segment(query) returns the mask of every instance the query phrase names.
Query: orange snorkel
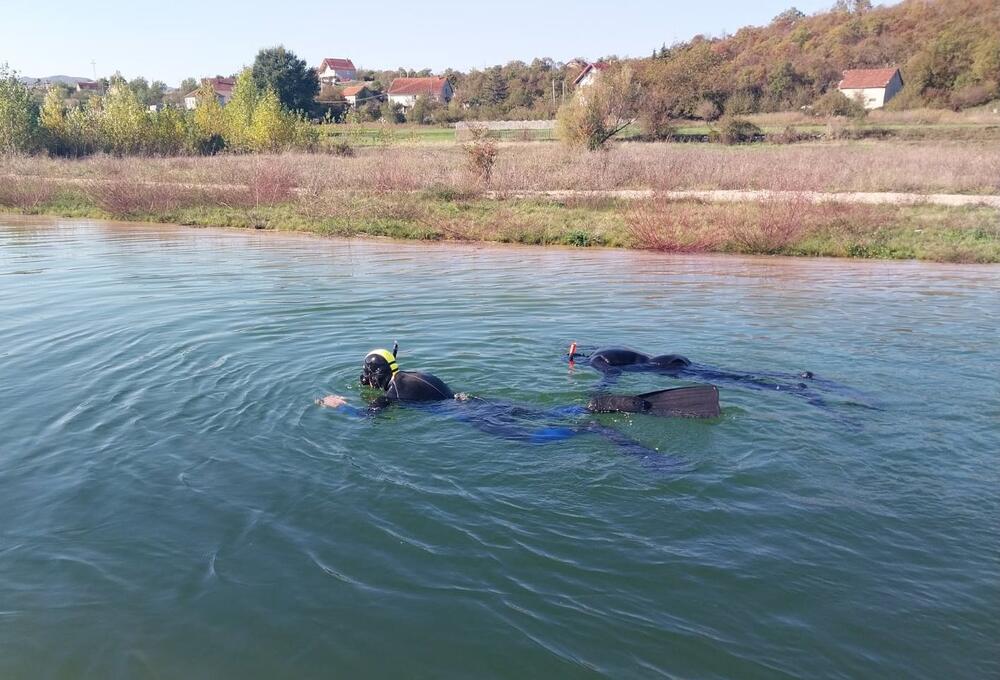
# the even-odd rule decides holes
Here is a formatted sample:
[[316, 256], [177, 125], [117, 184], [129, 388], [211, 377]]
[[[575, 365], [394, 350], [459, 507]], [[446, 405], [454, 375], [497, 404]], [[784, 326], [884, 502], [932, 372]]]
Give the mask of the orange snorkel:
[[577, 344], [576, 342], [572, 342], [568, 350], [569, 364], [572, 365], [574, 364], [574, 358], [576, 354]]

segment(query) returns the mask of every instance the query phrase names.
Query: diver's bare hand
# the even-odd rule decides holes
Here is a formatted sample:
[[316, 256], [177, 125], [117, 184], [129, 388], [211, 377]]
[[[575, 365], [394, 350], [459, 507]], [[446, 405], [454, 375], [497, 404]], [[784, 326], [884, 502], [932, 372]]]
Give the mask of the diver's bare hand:
[[347, 402], [346, 398], [336, 395], [329, 395], [315, 402], [322, 407], [337, 408], [346, 404]]

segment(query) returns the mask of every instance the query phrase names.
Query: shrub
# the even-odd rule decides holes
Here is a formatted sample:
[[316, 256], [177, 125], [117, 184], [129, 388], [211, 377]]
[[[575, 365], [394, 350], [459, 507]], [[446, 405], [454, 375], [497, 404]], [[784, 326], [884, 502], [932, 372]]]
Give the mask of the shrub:
[[718, 129], [711, 134], [712, 141], [716, 141], [720, 143], [728, 145], [743, 144], [759, 140], [763, 134], [761, 128], [748, 120], [737, 118], [727, 118], [722, 120]]
[[201, 197], [196, 190], [169, 183], [150, 182], [140, 179], [131, 168], [125, 167], [119, 176], [111, 179], [89, 181], [84, 186], [84, 192], [99, 208], [116, 217], [131, 217], [156, 214], [186, 205], [195, 205], [201, 201]]
[[284, 203], [293, 199], [299, 178], [299, 173], [290, 161], [281, 157], [253, 157], [243, 167], [239, 178], [246, 188], [241, 192], [234, 192], [229, 196], [230, 202], [247, 207], [258, 208], [262, 206]]
[[342, 157], [352, 157], [355, 155], [355, 151], [348, 141], [344, 140], [335, 140], [327, 145], [326, 149], [331, 155]]
[[696, 106], [694, 111], [695, 117], [707, 121], [715, 121], [720, 117], [721, 111], [717, 103], [709, 99], [704, 99]]
[[149, 154], [168, 156], [181, 154], [188, 150], [188, 141], [189, 137], [188, 122], [182, 112], [176, 109], [168, 107], [149, 114], [149, 128], [146, 149]]
[[791, 144], [806, 141], [811, 141], [819, 138], [819, 135], [812, 133], [801, 131], [793, 126], [787, 126], [779, 133], [770, 133], [766, 135], [767, 142], [778, 144]]
[[863, 105], [859, 101], [847, 97], [840, 90], [831, 89], [818, 99], [814, 104], [813, 111], [816, 115], [832, 117], [847, 117], [860, 118], [865, 116], [867, 112]]
[[956, 111], [967, 108], [983, 105], [993, 100], [997, 95], [997, 89], [992, 86], [981, 84], [977, 84], [964, 87], [952, 93], [949, 100], [950, 107]]
[[675, 203], [661, 197], [657, 197], [651, 200], [640, 202], [630, 208], [625, 214], [626, 229], [633, 247], [668, 252], [699, 252], [713, 249], [722, 241], [717, 230], [709, 226], [702, 213], [703, 204], [685, 204]]
[[757, 254], [776, 254], [800, 238], [805, 230], [802, 216], [811, 205], [807, 200], [799, 198], [790, 199], [768, 198], [753, 205], [745, 203], [734, 205], [732, 210], [721, 212], [720, 223], [725, 234], [742, 252]]
[[55, 186], [46, 180], [32, 178], [14, 177], [0, 182], [0, 205], [29, 212], [50, 201], [55, 193]]
[[466, 155], [467, 167], [481, 185], [485, 187], [489, 186], [498, 154], [498, 147], [496, 141], [489, 136], [489, 130], [484, 127], [472, 127], [470, 131], [473, 141], [469, 144], [462, 147]]

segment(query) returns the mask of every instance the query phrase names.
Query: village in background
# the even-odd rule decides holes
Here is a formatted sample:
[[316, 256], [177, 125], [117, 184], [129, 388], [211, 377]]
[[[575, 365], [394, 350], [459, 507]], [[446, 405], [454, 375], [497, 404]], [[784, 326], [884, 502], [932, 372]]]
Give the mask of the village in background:
[[0, 211], [195, 225], [302, 231], [327, 235], [624, 247], [666, 251], [1000, 262], [1000, 4], [993, 0], [907, 0], [876, 8], [867, 0], [840, 0], [828, 11], [807, 15], [793, 7], [760, 27], [658, 47], [645, 58], [534, 59], [467, 71], [370, 70], [335, 46], [323, 54], [298, 55], [288, 45], [262, 48], [236, 73], [220, 73], [213, 65], [174, 88], [141, 78], [26, 77], [0, 65]]
[[[628, 69], [635, 93], [631, 117], [636, 124], [628, 132], [663, 139], [678, 131], [676, 121], [700, 121], [708, 125], [723, 118], [786, 111], [819, 116], [863, 117], [865, 112], [886, 107], [897, 110], [933, 107], [961, 110], [991, 105], [1000, 95], [1000, 39], [989, 18], [997, 11], [990, 0], [962, 0], [932, 3], [910, 1], [873, 9], [869, 0], [839, 0], [830, 11], [808, 16], [793, 8], [776, 16], [768, 26], [743, 28], [734, 35], [715, 37], [697, 36], [689, 42], [657, 48], [647, 59], [538, 59], [465, 72], [449, 69], [444, 72], [360, 69], [348, 55], [320, 56], [311, 64], [284, 47], [262, 49], [250, 67], [258, 88], [274, 87], [282, 105], [314, 123], [383, 123], [446, 126], [465, 121], [554, 121], [559, 111], [573, 95], [598, 81], [610, 69]], [[68, 109], [82, 105], [117, 85], [128, 86], [141, 106], [153, 112], [169, 107], [192, 112], [209, 96], [225, 107], [232, 99], [238, 73], [187, 78], [176, 87], [139, 77], [127, 82], [117, 75], [102, 79], [74, 76], [22, 77], [40, 107], [50, 90]], [[536, 123], [522, 129], [553, 130], [553, 124]]]

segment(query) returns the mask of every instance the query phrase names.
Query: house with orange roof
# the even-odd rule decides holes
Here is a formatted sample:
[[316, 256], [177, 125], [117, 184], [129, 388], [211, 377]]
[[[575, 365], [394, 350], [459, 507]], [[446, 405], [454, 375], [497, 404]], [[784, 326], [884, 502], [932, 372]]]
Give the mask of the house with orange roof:
[[377, 99], [376, 95], [369, 89], [367, 84], [358, 84], [348, 85], [342, 88], [341, 93], [348, 104], [353, 108], [359, 105]]
[[858, 101], [868, 110], [881, 108], [893, 98], [904, 86], [899, 69], [894, 67], [880, 69], [854, 69], [844, 71], [842, 80], [838, 83], [838, 89], [847, 97]]
[[409, 78], [401, 77], [393, 80], [387, 92], [388, 98], [391, 103], [398, 104], [406, 111], [414, 106], [418, 97], [424, 96], [446, 104], [452, 99], [454, 92], [450, 83], [446, 78], [438, 77], [425, 77]]

